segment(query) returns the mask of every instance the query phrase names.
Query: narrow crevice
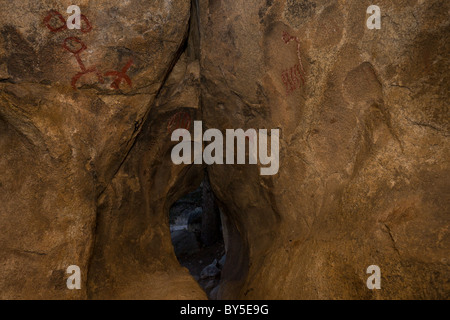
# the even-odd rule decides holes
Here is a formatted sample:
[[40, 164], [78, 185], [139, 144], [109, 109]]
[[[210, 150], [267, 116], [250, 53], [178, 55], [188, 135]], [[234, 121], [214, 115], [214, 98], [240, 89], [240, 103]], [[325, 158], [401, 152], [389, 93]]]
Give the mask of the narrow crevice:
[[224, 268], [226, 259], [226, 248], [224, 242], [221, 214], [209, 182], [208, 176], [206, 172], [203, 181], [199, 187], [194, 191], [178, 199], [171, 207], [169, 211], [170, 230], [173, 247], [180, 265], [188, 269], [191, 275], [199, 284], [210, 299], [217, 299], [222, 269]]
[[[98, 214], [98, 201], [121, 169], [135, 147], [139, 137], [145, 124], [147, 121], [152, 109], [150, 106], [139, 123], [140, 123], [138, 128], [133, 131], [133, 134], [128, 143], [132, 142], [119, 165], [111, 176], [108, 184], [104, 185], [101, 189], [96, 191], [96, 207], [95, 220], [93, 228], [93, 240], [91, 248], [89, 250], [89, 256], [87, 266], [87, 270], [86, 283], [89, 283], [91, 266], [94, 254], [98, 231], [98, 221], [99, 223]], [[190, 35], [192, 15], [189, 20], [184, 39], [175, 53], [171, 62], [156, 93], [153, 103], [157, 101], [174, 67], [180, 59], [182, 55], [187, 49], [189, 41], [189, 35]], [[91, 299], [89, 287], [86, 288], [87, 296]], [[94, 181], [95, 186], [99, 181]], [[94, 175], [97, 176], [95, 172], [93, 172]], [[191, 15], [192, 13], [192, 7], [191, 9]]]

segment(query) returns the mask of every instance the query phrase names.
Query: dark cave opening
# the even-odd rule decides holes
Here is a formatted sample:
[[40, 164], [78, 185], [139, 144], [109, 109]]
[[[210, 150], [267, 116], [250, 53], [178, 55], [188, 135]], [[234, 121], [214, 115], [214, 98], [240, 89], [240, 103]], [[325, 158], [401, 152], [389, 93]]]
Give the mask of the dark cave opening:
[[192, 276], [199, 284], [208, 295], [209, 299], [216, 300], [218, 295], [219, 285], [226, 258], [226, 247], [224, 241], [224, 233], [222, 221], [224, 218], [210, 185], [207, 174], [205, 174], [205, 177], [198, 188], [194, 191], [178, 199], [171, 207], [169, 211], [169, 217], [171, 238], [175, 253], [181, 266], [187, 268]]

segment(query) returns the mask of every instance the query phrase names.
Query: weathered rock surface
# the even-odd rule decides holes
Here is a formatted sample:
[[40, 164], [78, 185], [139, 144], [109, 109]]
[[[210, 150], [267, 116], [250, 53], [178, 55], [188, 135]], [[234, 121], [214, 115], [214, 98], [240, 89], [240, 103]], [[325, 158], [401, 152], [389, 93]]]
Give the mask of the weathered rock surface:
[[[0, 146], [1, 152], [0, 209], [0, 298], [55, 298], [59, 299], [96, 298], [170, 298], [205, 297], [203, 293], [186, 271], [177, 264], [170, 241], [170, 232], [163, 229], [166, 224], [162, 211], [157, 214], [141, 205], [145, 203], [158, 211], [165, 204], [171, 178], [175, 184], [177, 174], [169, 168], [154, 171], [158, 166], [158, 144], [167, 144], [166, 140], [156, 140], [165, 136], [167, 123], [162, 123], [180, 106], [169, 103], [161, 96], [155, 101], [167, 76], [180, 55], [187, 36], [191, 1], [82, 1], [78, 3], [84, 16], [81, 30], [65, 30], [63, 19], [67, 19], [66, 8], [73, 3], [69, 1], [28, 1], [15, 2], [0, 0]], [[179, 86], [179, 99], [190, 96], [182, 92], [198, 75], [198, 67], [180, 63], [166, 84], [186, 78]], [[65, 286], [66, 267], [77, 264], [82, 270], [82, 289], [70, 291]], [[130, 173], [123, 169], [128, 155], [136, 148], [147, 163], [136, 172]], [[135, 143], [145, 124], [152, 135], [143, 143]], [[140, 200], [124, 207], [133, 197], [121, 200], [122, 192], [138, 193]], [[146, 176], [162, 193], [160, 197], [138, 177]], [[148, 118], [157, 113], [162, 113], [157, 126]], [[98, 279], [90, 275], [97, 272], [111, 278]], [[113, 230], [105, 238], [102, 233], [107, 226]], [[134, 215], [133, 222], [127, 223], [128, 215]], [[91, 293], [86, 289], [89, 278]], [[166, 89], [162, 92], [170, 96], [171, 92]], [[158, 111], [151, 111], [158, 103]], [[121, 261], [128, 265], [125, 271]], [[107, 262], [107, 267], [97, 261]], [[195, 99], [189, 99], [195, 106]]]
[[[208, 168], [211, 189], [220, 204], [226, 237], [227, 259], [219, 289], [214, 289], [214, 297], [238, 299], [351, 299], [448, 298], [449, 260], [450, 157], [449, 146], [449, 2], [437, 0], [378, 1], [382, 11], [382, 29], [369, 31], [365, 26], [370, 1], [280, 0], [233, 1], [198, 0], [199, 12], [192, 10], [190, 0], [79, 1], [84, 17], [82, 31], [64, 29], [60, 16], [67, 18], [65, 10], [71, 1], [15, 1], [0, 0], [0, 227], [0, 299], [44, 298], [49, 299], [201, 299], [207, 296], [176, 259], [170, 237], [168, 211], [174, 202], [201, 184], [204, 168], [199, 165], [172, 165], [170, 133], [178, 127], [190, 128], [192, 120], [203, 120], [203, 128], [280, 129], [280, 170], [276, 176], [261, 176], [257, 165], [214, 165]], [[67, 290], [65, 268], [74, 264], [82, 269], [82, 290]], [[371, 265], [381, 266], [382, 290], [369, 291], [366, 286], [366, 268]]]
[[[448, 257], [450, 241], [448, 232], [450, 200], [449, 159], [449, 44], [447, 40], [450, 34], [449, 3], [445, 1], [378, 1], [382, 14], [381, 30], [369, 30], [366, 26], [368, 1], [274, 1], [270, 0], [242, 1], [200, 0], [201, 54], [203, 119], [207, 128], [256, 128], [281, 128], [280, 149], [280, 170], [277, 175], [262, 177], [255, 166], [212, 166], [209, 171], [212, 187], [221, 203], [226, 205], [226, 214], [235, 230], [227, 254], [228, 262], [222, 275], [225, 280], [219, 292], [221, 298], [271, 299], [337, 299], [448, 298], [450, 271]], [[366, 268], [371, 265], [379, 265], [382, 273], [382, 290], [369, 291], [366, 286]]]
[[211, 264], [205, 267], [202, 271], [200, 275], [200, 279], [216, 278], [220, 274], [220, 270], [217, 266], [217, 260], [214, 260]]

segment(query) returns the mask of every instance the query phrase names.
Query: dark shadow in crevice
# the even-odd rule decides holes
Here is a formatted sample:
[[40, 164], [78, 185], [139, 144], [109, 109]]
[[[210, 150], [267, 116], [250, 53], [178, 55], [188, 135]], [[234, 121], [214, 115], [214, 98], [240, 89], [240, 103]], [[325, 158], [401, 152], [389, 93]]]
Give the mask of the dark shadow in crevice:
[[184, 196], [175, 202], [171, 207], [169, 211], [169, 217], [171, 237], [175, 253], [180, 264], [188, 269], [190, 273], [193, 277], [205, 291], [210, 299], [217, 299], [222, 269], [225, 265], [226, 253], [223, 234], [221, 213], [209, 183], [208, 176], [205, 172], [205, 178], [199, 187], [194, 191]]

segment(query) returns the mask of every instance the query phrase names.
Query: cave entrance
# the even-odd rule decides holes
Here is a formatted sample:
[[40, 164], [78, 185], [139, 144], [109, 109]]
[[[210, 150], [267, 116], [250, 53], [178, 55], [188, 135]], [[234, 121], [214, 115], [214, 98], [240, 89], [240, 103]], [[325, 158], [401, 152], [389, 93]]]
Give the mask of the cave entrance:
[[190, 273], [205, 291], [210, 299], [217, 299], [221, 272], [224, 266], [226, 257], [226, 250], [224, 242], [222, 223], [223, 216], [217, 202], [209, 183], [208, 175], [205, 172], [205, 177], [199, 187], [194, 191], [177, 200], [172, 206], [169, 211], [169, 217], [171, 238], [175, 253], [180, 264], [188, 269]]

